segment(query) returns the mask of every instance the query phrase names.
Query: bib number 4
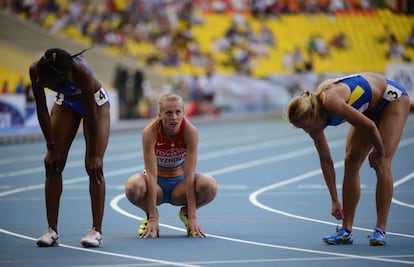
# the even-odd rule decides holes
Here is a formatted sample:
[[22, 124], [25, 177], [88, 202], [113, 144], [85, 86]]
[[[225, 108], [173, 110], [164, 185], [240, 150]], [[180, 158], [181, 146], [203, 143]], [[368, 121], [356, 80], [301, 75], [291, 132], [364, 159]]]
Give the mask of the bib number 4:
[[95, 102], [96, 102], [98, 106], [100, 106], [107, 102], [109, 99], [108, 95], [105, 89], [102, 88], [96, 92], [95, 95]]

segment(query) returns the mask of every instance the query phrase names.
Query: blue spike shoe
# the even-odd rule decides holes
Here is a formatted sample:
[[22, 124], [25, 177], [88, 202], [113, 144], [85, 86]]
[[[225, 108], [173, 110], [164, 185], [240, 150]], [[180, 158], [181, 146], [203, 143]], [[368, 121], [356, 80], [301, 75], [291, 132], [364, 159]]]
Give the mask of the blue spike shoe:
[[335, 235], [327, 236], [323, 238], [323, 242], [327, 244], [333, 245], [344, 244], [352, 244], [353, 242], [352, 232], [347, 231], [346, 229], [339, 226], [337, 226]]
[[373, 246], [383, 246], [386, 244], [385, 237], [386, 233], [380, 228], [376, 227], [374, 230], [373, 236], [370, 239], [370, 245]]

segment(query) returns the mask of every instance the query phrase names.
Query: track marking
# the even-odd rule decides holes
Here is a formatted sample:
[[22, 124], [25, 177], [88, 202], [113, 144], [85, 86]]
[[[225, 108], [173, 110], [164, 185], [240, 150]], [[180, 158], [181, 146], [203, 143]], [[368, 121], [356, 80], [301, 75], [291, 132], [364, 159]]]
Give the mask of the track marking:
[[[410, 173], [412, 174], [407, 175], [396, 182], [394, 183], [394, 187], [396, 187], [408, 181], [413, 178], [414, 178], [414, 172]], [[409, 204], [398, 200], [394, 198], [392, 198], [392, 202], [395, 204], [411, 208], [414, 208], [414, 206], [413, 204]]]
[[[252, 241], [236, 239], [222, 236], [210, 235], [209, 236], [225, 240], [254, 245], [277, 248], [281, 249], [312, 253], [350, 258], [355, 259], [360, 259], [408, 264], [414, 264], [412, 261], [408, 261], [385, 259], [381, 259], [377, 257], [361, 256], [339, 253], [335, 253], [284, 246], [256, 242]], [[314, 152], [314, 149], [306, 148], [298, 151], [277, 156], [254, 161], [255, 162], [247, 162], [239, 164], [235, 166], [225, 168], [214, 171], [210, 173], [216, 175], [261, 165], [287, 159]], [[145, 260], [146, 258], [137, 257], [129, 255], [86, 249], [78, 247], [69, 246], [61, 244], [63, 247], [95, 253], [142, 260]], [[40, 185], [36, 185], [15, 189], [0, 193], [0, 196], [3, 196], [21, 192], [43, 188], [44, 184]], [[105, 176], [114, 176], [122, 174], [131, 173], [142, 170], [142, 165], [141, 168], [137, 167], [128, 168], [110, 172]], [[22, 235], [0, 228], [0, 232], [10, 235], [31, 240], [35, 240], [34, 238]], [[65, 184], [71, 184], [88, 181], [88, 177], [84, 176], [65, 181]], [[186, 231], [183, 229], [166, 225], [162, 225], [162, 226], [181, 231]], [[337, 143], [331, 142], [331, 147], [343, 144], [343, 141], [338, 140]], [[183, 265], [180, 263], [168, 262], [168, 264], [179, 266], [193, 266], [191, 265]], [[148, 259], [148, 261], [159, 262], [163, 262], [158, 260]], [[125, 196], [121, 195], [111, 200], [119, 199]]]
[[[189, 264], [185, 263], [181, 263], [168, 261], [160, 260], [149, 258], [133, 256], [125, 254], [116, 253], [100, 250], [96, 250], [88, 248], [85, 248], [67, 245], [61, 243], [58, 247], [62, 247], [70, 249], [75, 250], [91, 253], [104, 255], [109, 256], [114, 256], [116, 257], [130, 259], [144, 261], [159, 264], [171, 266], [192, 267], [200, 267], [200, 265]], [[2, 228], [0, 228], [1, 233], [24, 239], [34, 241], [36, 241], [36, 239], [32, 237], [27, 236], [6, 230]]]
[[[257, 197], [265, 192], [283, 187], [283, 186], [302, 181], [308, 179], [317, 175], [321, 175], [323, 173], [319, 168], [315, 170], [311, 171], [304, 174], [287, 179], [282, 181], [259, 189], [250, 194], [249, 200], [253, 205], [265, 210], [285, 216], [301, 220], [310, 221], [312, 222], [336, 226], [338, 224], [330, 222], [312, 218], [293, 214], [281, 210], [275, 209], [263, 204], [257, 200]], [[405, 234], [392, 232], [387, 232], [388, 235], [392, 235], [410, 238], [414, 238], [414, 235]], [[359, 230], [365, 231], [372, 232], [372, 229], [363, 228], [354, 226], [353, 228]], [[335, 168], [343, 167], [344, 162], [343, 161], [335, 163]]]
[[[252, 161], [245, 162], [227, 167], [210, 172], [207, 173], [213, 176], [216, 175], [222, 174], [253, 167], [271, 163], [296, 157], [301, 156], [312, 153], [315, 151], [313, 147], [310, 147], [302, 149], [296, 151], [274, 156], [272, 157], [268, 157]], [[138, 166], [127, 168], [123, 168], [118, 170], [110, 171], [105, 172], [105, 179], [115, 176], [124, 175], [130, 175], [134, 173], [142, 171], [144, 168], [143, 164]], [[40, 184], [18, 188], [6, 191], [0, 192], [0, 197], [12, 194], [44, 188], [44, 183]], [[89, 178], [86, 176], [79, 177], [63, 181], [64, 185], [71, 184], [88, 181]], [[336, 140], [331, 143], [331, 147], [336, 147], [344, 144], [344, 140]], [[33, 168], [32, 170], [37, 169], [39, 168]], [[201, 158], [204, 154], [200, 155]], [[1, 173], [0, 176], [1, 179]]]
[[[223, 240], [251, 245], [265, 247], [301, 252], [309, 253], [314, 254], [325, 255], [365, 260], [385, 262], [407, 264], [414, 265], [414, 261], [408, 261], [395, 259], [381, 258], [374, 256], [362, 256], [350, 254], [330, 252], [318, 250], [300, 248], [266, 243], [252, 241], [210, 234], [207, 233], [206, 236], [215, 238]], [[110, 205], [115, 211], [127, 217], [140, 221], [142, 220], [142, 217], [137, 216], [130, 213], [120, 208], [118, 204], [121, 199], [125, 198], [125, 194], [121, 194], [111, 199]], [[160, 226], [171, 229], [185, 232], [185, 229], [179, 228], [165, 224], [159, 224]]]
[[[284, 145], [307, 141], [307, 138], [295, 137], [287, 137], [287, 138], [263, 141], [245, 145], [240, 145], [226, 149], [216, 150], [213, 152], [200, 154], [198, 157], [199, 160], [206, 160], [222, 156], [227, 156], [256, 150], [267, 149], [271, 147], [276, 147]], [[7, 178], [26, 175], [36, 173], [41, 173], [45, 171], [43, 165], [38, 167], [34, 167], [12, 171], [0, 173], [0, 178]], [[142, 154], [137, 151], [133, 151], [135, 152], [123, 153], [120, 155], [114, 155], [108, 156], [104, 158], [105, 163], [124, 161], [130, 159], [138, 159], [142, 158]], [[65, 166], [65, 171], [71, 168], [84, 167], [84, 160], [72, 160], [67, 162]], [[28, 158], [33, 160], [33, 157], [24, 157], [20, 160], [24, 161]], [[41, 157], [42, 156], [36, 156], [37, 162]], [[14, 157], [16, 163], [21, 161]], [[4, 161], [9, 164], [8, 160]], [[340, 140], [339, 142], [344, 142]]]
[[[231, 172], [237, 170], [245, 169], [250, 167], [255, 166], [266, 164], [291, 158], [315, 152], [313, 148], [306, 148], [295, 152], [287, 153], [281, 156], [277, 156], [261, 160], [257, 160], [253, 162], [247, 162], [238, 164], [236, 168], [230, 167], [221, 169], [214, 171], [215, 175], [220, 174]], [[114, 176], [129, 174], [137, 172], [143, 169], [145, 167], [143, 165], [134, 167], [126, 168], [114, 171], [106, 172], [105, 177], [108, 178]], [[0, 193], [0, 197], [18, 193], [40, 189], [44, 189], [44, 184], [38, 184], [36, 185], [28, 186], [14, 189], [6, 191]], [[76, 178], [63, 181], [64, 185], [85, 182], [87, 182], [89, 178], [86, 176], [82, 176]], [[35, 238], [29, 237], [22, 235], [0, 228], [0, 232], [22, 238], [30, 239], [31, 240], [35, 240]], [[61, 243], [61, 246], [78, 250], [82, 250], [77, 247], [68, 246]], [[173, 229], [186, 232], [184, 231], [186, 230], [171, 226], [163, 225], [163, 226], [172, 228]], [[341, 144], [345, 143], [341, 140], [336, 143], [335, 146], [343, 145]], [[85, 251], [97, 253], [95, 250], [85, 250]], [[107, 252], [98, 252], [101, 254], [105, 254]], [[117, 254], [109, 254], [114, 256]], [[121, 256], [123, 254], [118, 254]]]
[[[336, 223], [333, 223], [311, 218], [297, 215], [286, 212], [280, 210], [274, 209], [261, 203], [257, 200], [257, 196], [267, 191], [282, 187], [288, 184], [294, 183], [300, 181], [313, 177], [313, 176], [323, 174], [320, 168], [301, 175], [293, 177], [277, 183], [264, 187], [253, 192], [249, 197], [249, 201], [254, 205], [265, 210], [283, 215], [287, 217], [292, 217], [298, 219], [319, 223], [331, 225], [336, 225]], [[414, 172], [402, 178], [394, 183], [394, 187], [398, 186], [414, 177]], [[402, 147], [413, 144], [414, 142], [414, 138], [408, 138], [400, 141], [399, 148]], [[392, 232], [387, 232], [387, 234], [399, 236], [403, 237], [414, 238], [413, 235], [404, 234]], [[413, 208], [414, 205], [407, 204], [393, 198], [392, 201], [396, 204], [408, 207]], [[334, 164], [334, 168], [343, 167], [345, 161], [341, 161]], [[354, 229], [371, 232], [373, 230], [371, 229], [357, 227], [353, 227]]]

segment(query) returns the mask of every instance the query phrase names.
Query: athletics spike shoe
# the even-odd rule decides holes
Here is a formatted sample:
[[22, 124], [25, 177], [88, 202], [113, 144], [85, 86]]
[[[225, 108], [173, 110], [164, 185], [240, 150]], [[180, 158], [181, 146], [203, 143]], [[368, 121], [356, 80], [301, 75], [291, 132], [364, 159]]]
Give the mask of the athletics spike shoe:
[[188, 215], [183, 213], [185, 212], [183, 211], [184, 207], [182, 207], [179, 212], [179, 217], [182, 222], [183, 222], [185, 226], [187, 231], [188, 231]]
[[[141, 224], [138, 228], [138, 231], [137, 232], [140, 237], [142, 236], [146, 229], [147, 228], [148, 220], [147, 215], [146, 217], [142, 219]], [[156, 210], [157, 214], [157, 218], [159, 218], [159, 213], [157, 208]]]
[[337, 226], [335, 235], [327, 236], [323, 238], [323, 242], [331, 245], [346, 244], [352, 244], [353, 242], [352, 232], [347, 231], [346, 229], [339, 226]]
[[97, 231], [96, 231], [94, 227], [80, 240], [80, 241], [83, 247], [87, 248], [92, 247], [101, 247], [103, 244], [103, 236]]
[[370, 245], [373, 246], [383, 246], [386, 244], [385, 237], [386, 233], [380, 228], [376, 227], [374, 230], [373, 236], [370, 239]]
[[137, 231], [139, 236], [142, 236], [147, 226], [148, 222], [148, 218], [146, 217], [142, 219], [141, 224], [138, 229], [138, 231]]
[[36, 244], [40, 247], [46, 247], [59, 246], [59, 237], [55, 231], [51, 228], [48, 228], [41, 237], [37, 239]]

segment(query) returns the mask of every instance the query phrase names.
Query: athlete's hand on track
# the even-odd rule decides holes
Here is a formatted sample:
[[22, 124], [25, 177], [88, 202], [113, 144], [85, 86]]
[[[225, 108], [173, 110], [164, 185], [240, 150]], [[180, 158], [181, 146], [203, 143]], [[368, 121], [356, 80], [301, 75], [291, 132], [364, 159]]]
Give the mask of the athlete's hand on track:
[[202, 231], [196, 219], [189, 219], [188, 222], [187, 237], [199, 237], [203, 238], [207, 236], [202, 232]]
[[144, 232], [141, 236], [141, 238], [149, 238], [147, 237], [154, 238], [159, 237], [159, 225], [158, 220], [154, 220], [149, 220], [147, 224], [147, 226]]

